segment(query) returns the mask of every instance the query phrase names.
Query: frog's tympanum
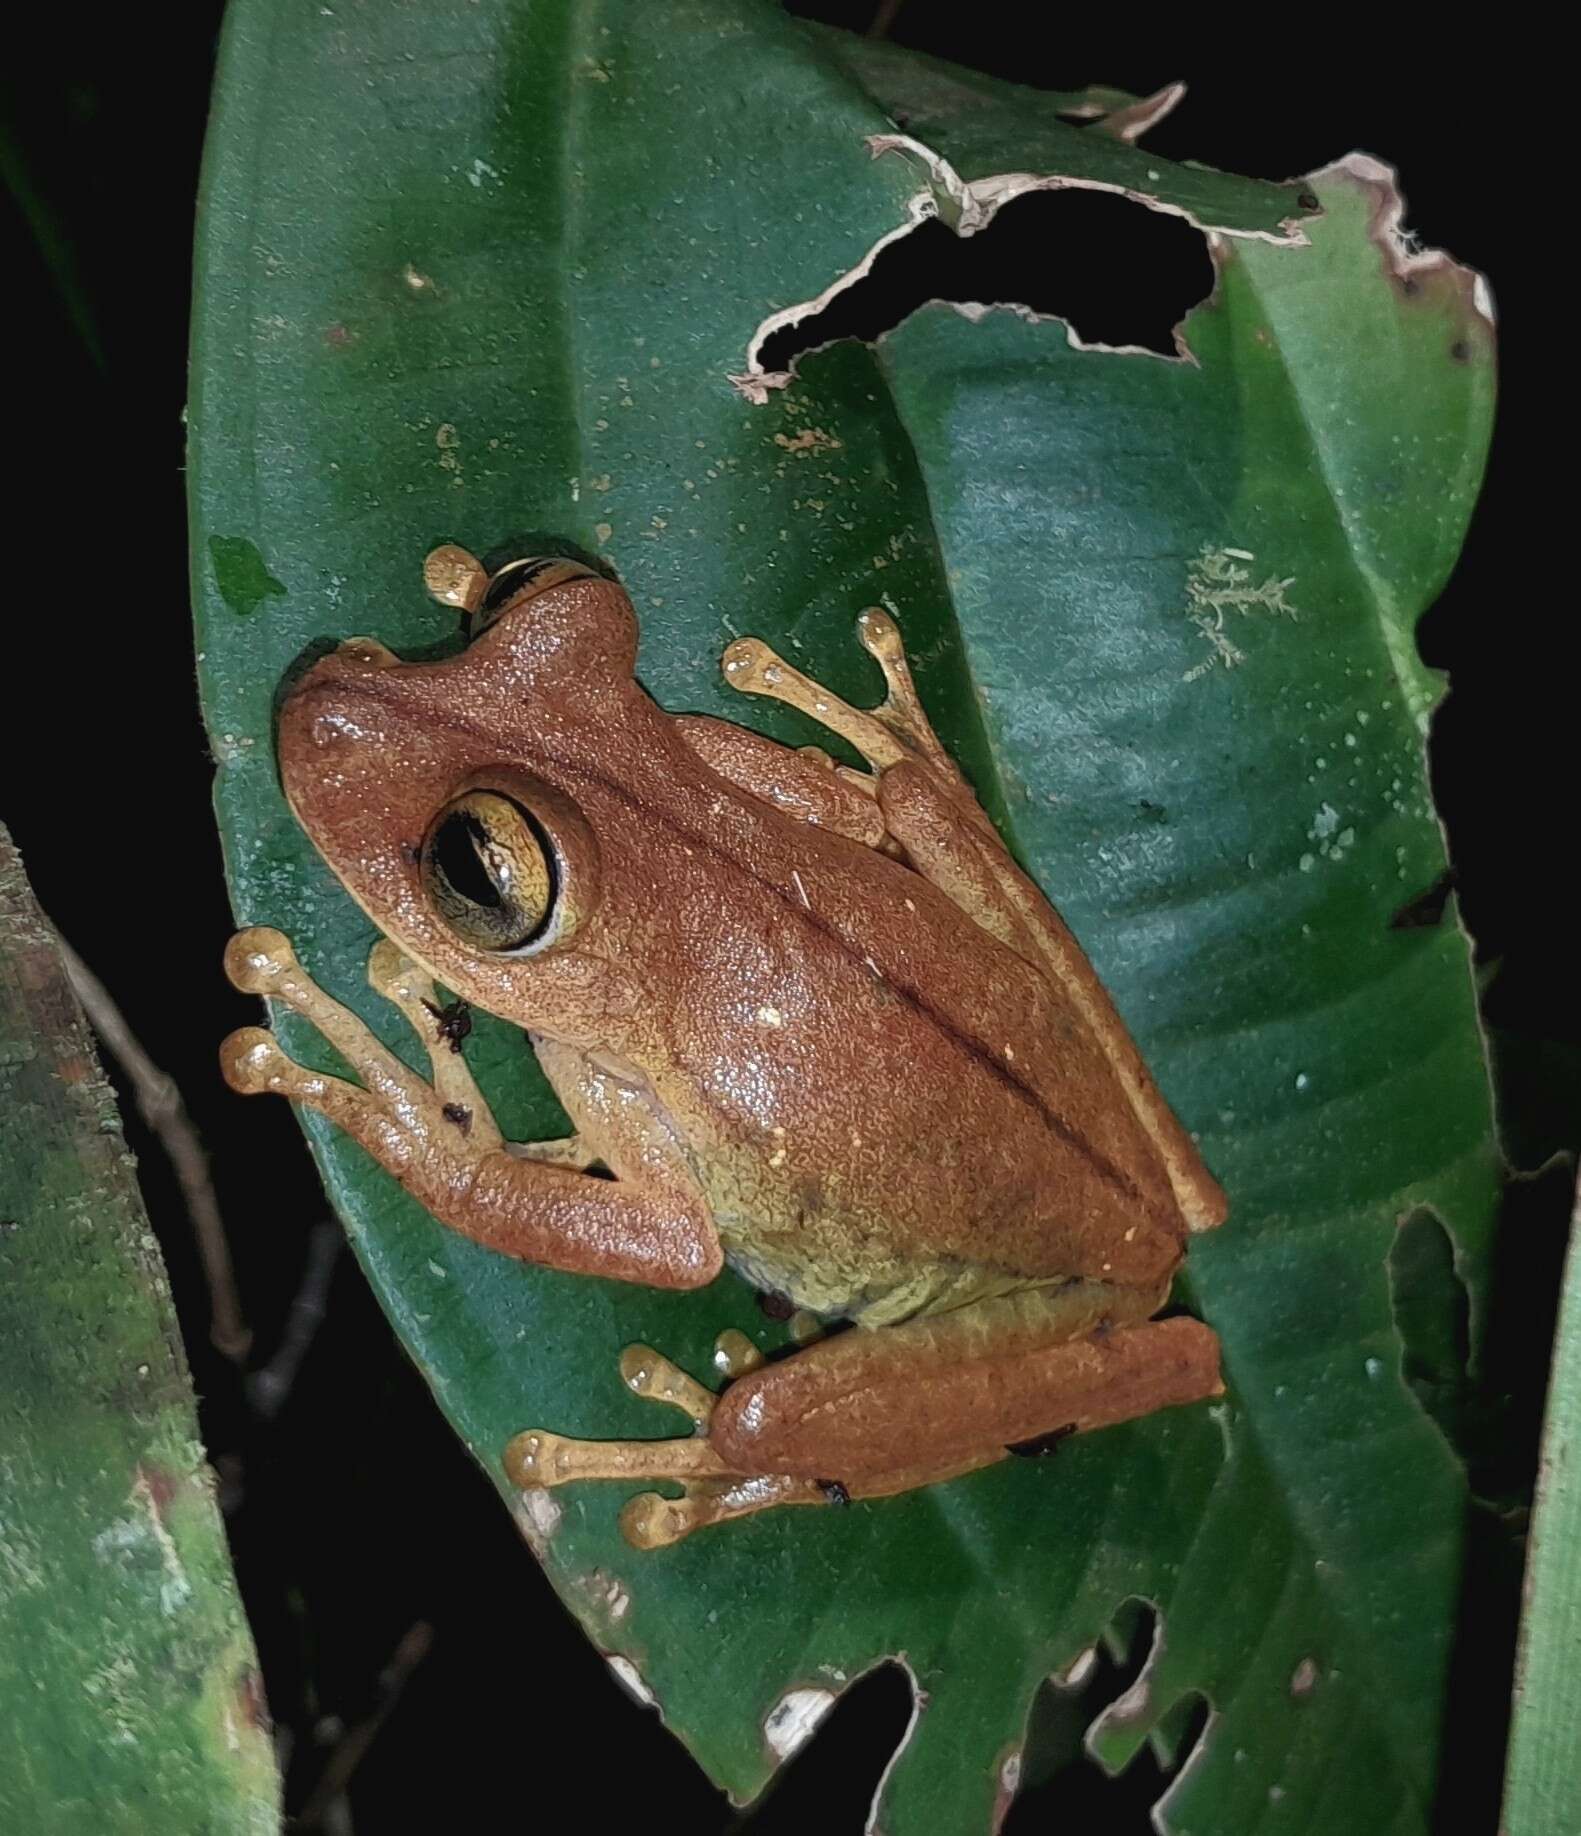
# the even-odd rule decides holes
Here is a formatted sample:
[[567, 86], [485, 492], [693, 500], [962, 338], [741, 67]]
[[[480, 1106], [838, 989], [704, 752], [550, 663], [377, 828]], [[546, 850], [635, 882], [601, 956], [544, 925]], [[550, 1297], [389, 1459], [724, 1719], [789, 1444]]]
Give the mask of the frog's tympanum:
[[[637, 685], [634, 610], [620, 586], [571, 561], [521, 561], [490, 575], [465, 551], [447, 546], [427, 558], [428, 590], [470, 617], [471, 644], [448, 661], [405, 664], [373, 639], [350, 640], [303, 675], [282, 707], [278, 759], [292, 811], [379, 932], [368, 975], [424, 1039], [432, 1070], [425, 1082], [312, 983], [277, 930], [244, 930], [227, 953], [231, 979], [306, 1016], [355, 1070], [361, 1086], [300, 1068], [256, 1027], [226, 1041], [224, 1069], [236, 1089], [280, 1092], [331, 1117], [441, 1221], [500, 1254], [567, 1271], [672, 1289], [702, 1288], [728, 1263], [778, 1302], [851, 1326], [742, 1371], [718, 1397], [648, 1348], [627, 1347], [620, 1368], [630, 1389], [688, 1412], [694, 1432], [675, 1439], [591, 1443], [529, 1428], [503, 1451], [508, 1474], [523, 1488], [595, 1479], [669, 1481], [681, 1496], [641, 1493], [625, 1506], [625, 1534], [642, 1547], [775, 1505], [844, 1503], [939, 1482], [1060, 1438], [1219, 1394], [1218, 1340], [1183, 1314], [1157, 1320], [1191, 1232], [1219, 1224], [1225, 1205], [1071, 932], [1011, 857], [925, 718], [891, 618], [868, 610], [857, 632], [887, 679], [888, 698], [871, 713], [851, 707], [750, 637], [727, 648], [723, 672], [733, 687], [798, 707], [867, 761], [863, 772], [715, 719], [666, 714]], [[576, 1133], [533, 1146], [504, 1142], [467, 1068], [437, 986], [524, 1029]]]

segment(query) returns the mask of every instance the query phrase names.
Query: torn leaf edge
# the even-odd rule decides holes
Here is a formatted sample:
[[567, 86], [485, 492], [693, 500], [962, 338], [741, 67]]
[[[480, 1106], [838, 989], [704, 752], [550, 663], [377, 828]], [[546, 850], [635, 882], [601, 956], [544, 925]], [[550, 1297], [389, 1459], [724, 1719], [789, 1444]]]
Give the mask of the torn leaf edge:
[[1484, 273], [1458, 260], [1442, 248], [1421, 246], [1404, 224], [1407, 201], [1397, 168], [1362, 150], [1355, 150], [1310, 173], [1306, 181], [1316, 186], [1334, 179], [1347, 179], [1368, 193], [1371, 205], [1367, 237], [1381, 250], [1392, 278], [1400, 282], [1442, 276], [1461, 293], [1490, 334], [1497, 329], [1497, 311], [1491, 286]]
[[[771, 392], [789, 386], [796, 371], [768, 371], [761, 364], [762, 348], [774, 335], [824, 311], [836, 297], [866, 278], [882, 252], [932, 218], [945, 217], [963, 239], [984, 230], [1007, 204], [1034, 192], [1085, 191], [1116, 195], [1151, 211], [1185, 220], [1212, 242], [1219, 237], [1265, 241], [1280, 247], [1309, 247], [1309, 240], [1298, 224], [1302, 211], [1281, 221], [1284, 232], [1231, 229], [1205, 222], [1190, 209], [1125, 184], [1057, 173], [1012, 172], [966, 181], [943, 155], [907, 134], [890, 133], [868, 136], [866, 144], [873, 160], [893, 152], [919, 160], [929, 175], [929, 185], [906, 200], [906, 220], [879, 238], [861, 259], [815, 297], [777, 311], [761, 321], [748, 344], [744, 368], [727, 379], [754, 406], [765, 406]], [[1031, 321], [1063, 324], [1072, 349], [1110, 354], [1161, 357], [1145, 346], [1085, 342], [1065, 320], [1012, 302], [944, 302], [975, 323], [994, 310], [1010, 310]], [[1174, 328], [1175, 357], [1160, 360], [1197, 363], [1183, 337], [1184, 320]], [[1415, 259], [1397, 228], [1403, 205], [1396, 186], [1396, 232], [1402, 247], [1401, 261]], [[1386, 171], [1367, 155], [1352, 155]]]

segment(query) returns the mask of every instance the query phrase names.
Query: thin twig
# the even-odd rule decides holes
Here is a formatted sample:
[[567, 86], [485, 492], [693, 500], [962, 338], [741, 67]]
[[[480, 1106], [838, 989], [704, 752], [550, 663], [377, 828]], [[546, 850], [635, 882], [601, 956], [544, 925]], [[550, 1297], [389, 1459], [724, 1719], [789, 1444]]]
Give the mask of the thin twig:
[[242, 1314], [228, 1244], [212, 1182], [207, 1155], [174, 1080], [151, 1060], [106, 987], [64, 938], [58, 941], [70, 982], [95, 1031], [130, 1082], [140, 1115], [162, 1146], [173, 1168], [189, 1215], [210, 1295], [212, 1344], [225, 1356], [240, 1365], [246, 1356], [253, 1338]]
[[351, 1779], [410, 1678], [432, 1647], [433, 1627], [420, 1619], [403, 1635], [378, 1679], [378, 1699], [369, 1714], [349, 1728], [333, 1749], [303, 1808], [292, 1823], [296, 1830], [308, 1830], [320, 1827], [336, 1802], [342, 1798]]
[[282, 1334], [269, 1361], [245, 1379], [248, 1399], [258, 1417], [268, 1420], [277, 1415], [287, 1399], [302, 1362], [327, 1311], [328, 1295], [343, 1240], [341, 1229], [333, 1221], [321, 1220], [310, 1231], [303, 1277], [290, 1307]]

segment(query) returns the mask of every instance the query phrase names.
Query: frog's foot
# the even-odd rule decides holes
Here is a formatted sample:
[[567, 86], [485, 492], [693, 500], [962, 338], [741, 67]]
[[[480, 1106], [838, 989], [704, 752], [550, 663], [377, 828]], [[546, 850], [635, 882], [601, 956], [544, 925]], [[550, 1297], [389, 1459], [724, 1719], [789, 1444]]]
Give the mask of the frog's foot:
[[360, 1018], [324, 992], [302, 968], [285, 934], [268, 927], [253, 927], [237, 934], [226, 949], [226, 974], [238, 989], [276, 999], [309, 1021], [341, 1055], [362, 1081], [363, 1088], [311, 1071], [290, 1060], [269, 1032], [252, 1026], [232, 1034], [222, 1048], [222, 1070], [231, 1086], [247, 1095], [269, 1090], [321, 1109], [359, 1138], [370, 1130], [389, 1146], [399, 1139], [406, 1154], [437, 1150], [472, 1163], [503, 1147], [502, 1135], [459, 1050], [470, 1022], [461, 1004], [441, 1005], [431, 980], [387, 940], [375, 945], [367, 967], [370, 985], [399, 1009], [429, 1050], [433, 1081], [424, 1081], [381, 1043]]
[[[836, 1504], [849, 1495], [835, 1483], [739, 1470], [726, 1463], [705, 1438], [718, 1397], [650, 1347], [634, 1344], [621, 1355], [620, 1378], [635, 1395], [680, 1409], [694, 1421], [692, 1436], [666, 1440], [602, 1441], [575, 1439], [537, 1428], [515, 1435], [504, 1451], [504, 1465], [513, 1485], [550, 1488], [584, 1480], [652, 1480], [679, 1484], [679, 1499], [648, 1491], [630, 1498], [620, 1514], [621, 1531], [633, 1546], [646, 1549], [669, 1545], [700, 1529], [781, 1504]], [[725, 1337], [715, 1361], [727, 1361]]]
[[779, 700], [802, 711], [850, 743], [878, 773], [909, 759], [923, 759], [953, 782], [960, 782], [956, 767], [932, 729], [916, 691], [897, 626], [887, 612], [872, 607], [859, 615], [857, 625], [860, 642], [882, 669], [887, 689], [886, 700], [869, 712], [855, 708], [789, 664], [760, 639], [749, 637], [736, 640], [727, 649], [721, 662], [727, 683], [741, 691]]
[[253, 927], [235, 936], [226, 950], [226, 973], [239, 989], [277, 999], [313, 1023], [364, 1081], [365, 1089], [307, 1070], [290, 1059], [267, 1030], [247, 1027], [231, 1035], [222, 1048], [222, 1069], [231, 1086], [246, 1095], [268, 1090], [321, 1109], [349, 1128], [348, 1116], [384, 1135], [403, 1130], [413, 1148], [437, 1144], [439, 1150], [471, 1163], [497, 1150], [519, 1158], [579, 1170], [597, 1164], [597, 1157], [580, 1137], [526, 1144], [505, 1142], [460, 1050], [471, 1020], [463, 1003], [441, 1004], [433, 980], [388, 940], [380, 940], [369, 957], [368, 984], [400, 1011], [429, 1052], [431, 1081], [425, 1081], [386, 1049], [360, 1019], [318, 987], [300, 965], [286, 936], [268, 927]]

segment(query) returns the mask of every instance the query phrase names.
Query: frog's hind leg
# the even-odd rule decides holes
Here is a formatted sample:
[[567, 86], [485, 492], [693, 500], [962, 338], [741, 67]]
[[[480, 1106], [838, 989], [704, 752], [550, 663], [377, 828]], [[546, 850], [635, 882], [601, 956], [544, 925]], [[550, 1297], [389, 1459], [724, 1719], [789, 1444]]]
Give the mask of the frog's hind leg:
[[906, 1489], [921, 1448], [933, 1464], [967, 1470], [1050, 1434], [1091, 1431], [1220, 1393], [1219, 1346], [1213, 1331], [1192, 1317], [1148, 1318], [1167, 1293], [1167, 1282], [1132, 1290], [1103, 1282], [1077, 1281], [1050, 1288], [1027, 1289], [880, 1330], [844, 1333], [744, 1378], [725, 1393], [709, 1424], [709, 1439], [732, 1466], [839, 1480], [855, 1497]]
[[629, 1348], [621, 1373], [634, 1393], [684, 1409], [696, 1425], [693, 1436], [673, 1440], [597, 1442], [528, 1430], [506, 1449], [506, 1470], [519, 1486], [553, 1486], [588, 1479], [671, 1481], [683, 1488], [679, 1499], [646, 1492], [627, 1501], [621, 1520], [627, 1539], [642, 1548], [668, 1544], [707, 1526], [783, 1504], [826, 1505], [886, 1496], [957, 1477], [1027, 1448], [1221, 1393], [1218, 1342], [1211, 1330], [1194, 1319], [1149, 1320], [1168, 1285], [1130, 1291], [1099, 1282], [1072, 1282], [1057, 1288], [1031, 1289], [881, 1330], [848, 1330], [744, 1375], [718, 1398], [647, 1347]]

